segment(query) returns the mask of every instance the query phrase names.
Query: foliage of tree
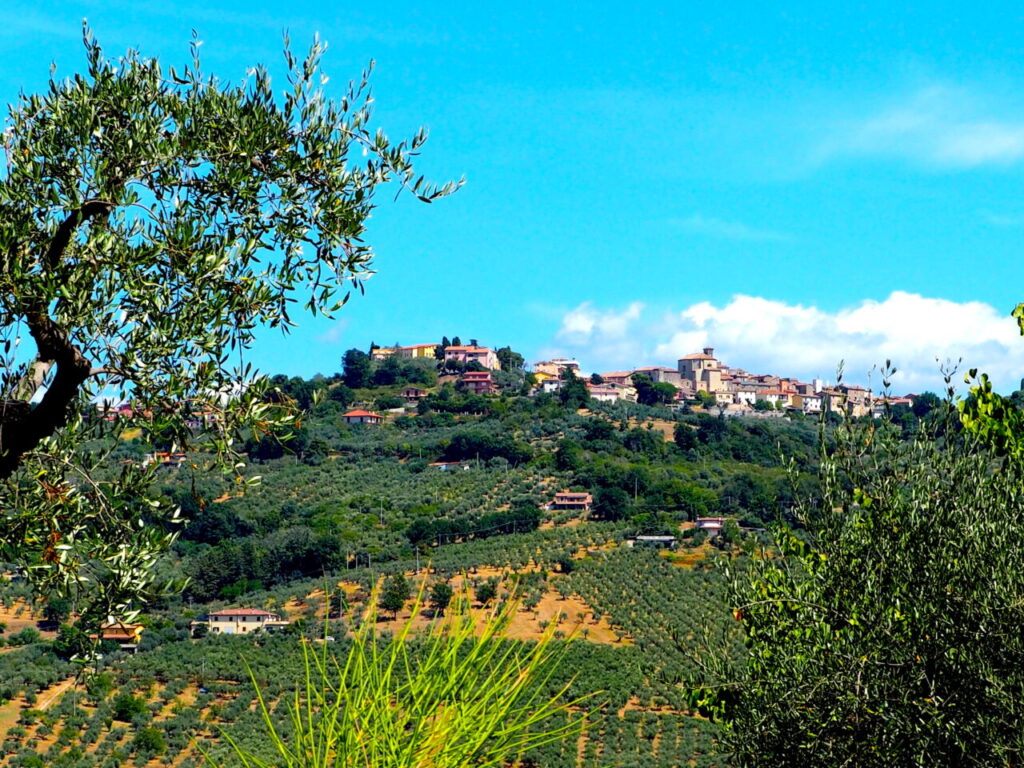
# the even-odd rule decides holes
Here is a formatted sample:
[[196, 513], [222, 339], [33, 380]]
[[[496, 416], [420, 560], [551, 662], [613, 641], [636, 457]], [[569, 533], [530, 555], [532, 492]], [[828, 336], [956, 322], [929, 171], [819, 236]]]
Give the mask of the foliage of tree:
[[674, 402], [677, 391], [676, 387], [667, 382], [653, 382], [647, 374], [637, 373], [632, 376], [633, 385], [637, 392], [637, 401], [644, 405], [654, 405]]
[[506, 346], [497, 349], [495, 353], [501, 367], [501, 370], [507, 372], [522, 369], [525, 364], [525, 358], [520, 354], [514, 351], [510, 347]]
[[595, 492], [592, 508], [592, 514], [597, 518], [612, 521], [623, 519], [627, 516], [630, 506], [630, 497], [626, 491], [618, 487], [609, 487], [607, 488], [600, 488]]
[[498, 581], [494, 578], [489, 578], [478, 583], [475, 588], [475, 595], [477, 600], [480, 604], [485, 606], [492, 602], [497, 597], [498, 589]]
[[439, 581], [432, 584], [429, 594], [429, 603], [431, 607], [437, 615], [443, 615], [445, 611], [448, 607], [454, 595], [454, 591], [450, 584], [444, 581]]
[[397, 613], [402, 609], [411, 596], [411, 588], [408, 582], [402, 574], [392, 574], [385, 580], [378, 602], [380, 609], [391, 613], [393, 617], [397, 617]]
[[562, 374], [562, 385], [558, 392], [558, 397], [563, 406], [570, 410], [576, 410], [587, 406], [590, 401], [590, 395], [585, 382], [574, 374], [572, 368], [566, 368]]
[[346, 351], [342, 360], [344, 385], [352, 389], [368, 387], [371, 382], [371, 362], [369, 356], [361, 350], [354, 348]]
[[500, 457], [513, 464], [525, 463], [533, 456], [529, 447], [516, 441], [510, 436], [470, 429], [466, 429], [455, 434], [445, 452], [446, 458], [450, 460], [475, 459], [485, 460]]
[[437, 375], [433, 365], [420, 359], [404, 359], [391, 355], [380, 362], [369, 364], [373, 372], [368, 372], [359, 386], [390, 386], [410, 384], [426, 386], [433, 386], [437, 380]]
[[83, 658], [87, 657], [94, 648], [94, 643], [85, 632], [75, 626], [63, 624], [59, 629], [53, 644], [53, 652], [63, 659], [70, 659], [76, 656]]
[[686, 451], [691, 450], [697, 446], [697, 439], [694, 428], [688, 424], [684, 423], [677, 423], [674, 428], [673, 434], [675, 444], [682, 450]]
[[47, 623], [55, 626], [65, 621], [71, 616], [72, 604], [69, 598], [58, 595], [47, 599], [43, 607], [42, 613], [44, 619]]
[[162, 755], [167, 751], [167, 743], [162, 732], [158, 729], [153, 727], [147, 727], [138, 731], [132, 742], [132, 748], [138, 754], [151, 758]]
[[1024, 532], [1024, 469], [1018, 457], [997, 450], [969, 433], [957, 432], [957, 412], [946, 402], [941, 424], [904, 441], [892, 429], [848, 420], [837, 431], [837, 446], [821, 467], [821, 501], [801, 511], [810, 535], [806, 540], [783, 528], [775, 536], [781, 556], [753, 561], [747, 575], [734, 579], [732, 597], [749, 648], [742, 666], [720, 671], [716, 686], [705, 688], [698, 702], [728, 723], [726, 738], [738, 765], [789, 766], [995, 765], [1016, 763], [1024, 744], [1016, 711], [1024, 697], [1024, 643], [1019, 628], [1024, 618], [1024, 573], [1019, 564], [1019, 542]]
[[111, 703], [112, 708], [111, 714], [114, 719], [130, 723], [134, 716], [146, 712], [146, 702], [140, 697], [134, 696], [127, 692], [121, 692], [114, 697]]
[[[127, 429], [141, 429], [145, 438], [179, 450], [202, 445], [229, 471], [238, 458], [229, 439], [238, 423], [275, 423], [262, 381], [237, 362], [260, 326], [288, 328], [296, 298], [314, 313], [335, 311], [348, 297], [337, 298], [340, 285], [361, 289], [373, 255], [362, 239], [377, 187], [394, 179], [427, 202], [458, 186], [429, 187], [416, 177], [411, 160], [426, 139], [422, 131], [408, 142], [394, 143], [372, 128], [367, 75], [352, 84], [341, 101], [325, 97], [319, 63], [324, 47], [316, 42], [304, 60], [287, 53], [288, 88], [277, 96], [265, 69], [258, 67], [239, 85], [227, 85], [201, 71], [196, 40], [190, 64], [175, 70], [131, 51], [118, 60], [107, 59], [86, 31], [86, 72], [52, 83], [43, 95], [25, 95], [10, 110], [3, 141], [7, 163], [0, 172], [0, 460], [0, 559], [19, 565], [44, 592], [84, 593], [78, 604], [90, 618], [129, 610], [138, 600], [152, 597], [151, 566], [171, 541], [174, 510], [150, 492], [158, 467], [127, 464], [107, 472], [107, 452], [78, 450], [85, 439], [107, 438], [111, 449]], [[94, 398], [110, 392], [132, 404], [132, 414], [111, 421], [95, 417]], [[195, 434], [196, 413], [215, 411], [201, 435]], [[15, 343], [21, 336], [35, 343], [33, 352]]]
[[715, 406], [716, 402], [715, 394], [702, 390], [697, 390], [695, 396], [699, 404], [704, 408], [709, 410]]

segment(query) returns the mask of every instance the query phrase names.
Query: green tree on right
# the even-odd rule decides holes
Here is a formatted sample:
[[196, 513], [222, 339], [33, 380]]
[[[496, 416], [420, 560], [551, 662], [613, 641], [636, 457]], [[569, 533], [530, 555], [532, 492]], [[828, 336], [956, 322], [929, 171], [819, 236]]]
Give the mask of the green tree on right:
[[1024, 468], [1019, 447], [1024, 436], [1020, 413], [984, 407], [991, 392], [984, 378], [967, 403], [957, 406], [951, 386], [938, 414], [910, 439], [891, 423], [845, 420], [834, 429], [834, 448], [824, 452], [820, 472], [821, 498], [799, 509], [802, 530], [776, 528], [774, 556], [751, 559], [749, 569], [731, 572], [731, 607], [747, 651], [737, 663], [705, 661], [705, 677], [692, 691], [692, 705], [726, 724], [722, 739], [736, 766], [977, 766], [1020, 765], [1024, 749], [1024, 632]]

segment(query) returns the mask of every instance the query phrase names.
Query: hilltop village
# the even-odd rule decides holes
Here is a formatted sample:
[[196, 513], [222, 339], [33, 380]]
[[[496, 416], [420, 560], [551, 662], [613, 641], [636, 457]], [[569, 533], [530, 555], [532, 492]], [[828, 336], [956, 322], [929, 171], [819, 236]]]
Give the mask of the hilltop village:
[[[793, 377], [751, 373], [741, 368], [730, 366], [716, 358], [713, 347], [706, 347], [700, 352], [686, 355], [678, 360], [676, 367], [647, 366], [626, 370], [587, 373], [576, 359], [556, 358], [534, 363], [527, 379], [531, 394], [557, 392], [572, 378], [583, 379], [592, 399], [602, 402], [622, 401], [663, 404], [670, 408], [694, 405], [716, 409], [719, 414], [729, 416], [793, 412], [816, 415], [824, 410], [847, 413], [853, 416], [881, 416], [886, 408], [898, 405], [913, 406], [913, 395], [895, 398], [873, 397], [871, 389], [849, 384], [826, 385], [821, 379], [805, 382]], [[440, 370], [458, 375], [457, 385], [467, 392], [484, 395], [497, 393], [500, 386], [491, 372], [506, 370], [521, 357], [506, 347], [500, 350], [478, 345], [475, 340], [469, 345], [441, 343], [371, 348], [371, 360], [382, 361], [392, 358], [433, 358], [438, 360]], [[410, 387], [404, 397], [414, 399], [421, 393]]]

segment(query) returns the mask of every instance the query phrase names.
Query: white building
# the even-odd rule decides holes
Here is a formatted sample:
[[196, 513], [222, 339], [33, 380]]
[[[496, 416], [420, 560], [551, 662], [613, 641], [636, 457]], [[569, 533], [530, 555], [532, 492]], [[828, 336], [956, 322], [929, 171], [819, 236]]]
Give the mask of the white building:
[[209, 613], [207, 619], [207, 625], [211, 634], [245, 634], [261, 630], [273, 631], [288, 626], [290, 622], [281, 620], [278, 614], [261, 609], [247, 608], [233, 608]]

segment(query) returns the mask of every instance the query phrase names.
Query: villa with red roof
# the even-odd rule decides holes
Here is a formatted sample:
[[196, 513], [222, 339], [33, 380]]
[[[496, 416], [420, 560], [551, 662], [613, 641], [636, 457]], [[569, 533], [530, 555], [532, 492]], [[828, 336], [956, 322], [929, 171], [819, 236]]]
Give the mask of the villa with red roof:
[[342, 418], [349, 424], [380, 424], [383, 418], [380, 414], [364, 410], [357, 409], [345, 413]]

